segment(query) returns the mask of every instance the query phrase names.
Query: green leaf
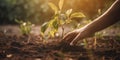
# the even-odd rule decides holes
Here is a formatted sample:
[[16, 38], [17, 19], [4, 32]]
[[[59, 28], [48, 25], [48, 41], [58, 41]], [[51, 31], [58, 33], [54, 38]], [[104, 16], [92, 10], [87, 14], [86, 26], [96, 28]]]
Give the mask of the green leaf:
[[77, 17], [82, 18], [86, 17], [82, 12], [79, 12], [71, 14], [71, 18]]
[[55, 19], [52, 23], [53, 28], [57, 30], [59, 26], [57, 19], [56, 21]]
[[55, 13], [56, 15], [58, 13], [58, 9], [56, 5], [50, 2], [48, 4], [52, 9]]
[[48, 22], [44, 23], [41, 27], [41, 32], [44, 33], [48, 27]]
[[86, 40], [84, 39], [83, 38], [84, 45], [87, 46], [88, 44]]
[[66, 11], [66, 14], [68, 18], [72, 12], [72, 9], [70, 9]]
[[55, 37], [55, 33], [58, 31], [55, 29], [54, 29], [49, 32], [51, 37]]
[[58, 17], [54, 17], [53, 19], [49, 21], [49, 27], [51, 28], [58, 29], [59, 25]]
[[61, 10], [63, 6], [64, 0], [60, 0], [59, 3], [59, 9]]

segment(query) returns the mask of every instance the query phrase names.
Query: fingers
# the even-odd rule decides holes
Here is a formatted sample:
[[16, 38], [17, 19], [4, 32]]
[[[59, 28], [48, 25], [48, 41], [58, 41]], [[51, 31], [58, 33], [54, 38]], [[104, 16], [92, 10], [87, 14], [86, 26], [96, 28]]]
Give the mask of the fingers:
[[76, 37], [78, 33], [74, 32], [69, 32], [71, 33], [66, 34], [63, 39], [63, 41], [67, 42], [68, 43], [69, 43]]
[[79, 42], [81, 38], [82, 39], [81, 35], [79, 33], [73, 40], [70, 44], [70, 45], [74, 45], [77, 44], [78, 40]]
[[84, 38], [86, 38], [94, 36], [94, 34], [90, 35], [88, 35], [90, 34], [86, 35], [79, 33], [73, 40], [70, 44], [70, 45], [74, 45], [78, 43], [77, 42]]

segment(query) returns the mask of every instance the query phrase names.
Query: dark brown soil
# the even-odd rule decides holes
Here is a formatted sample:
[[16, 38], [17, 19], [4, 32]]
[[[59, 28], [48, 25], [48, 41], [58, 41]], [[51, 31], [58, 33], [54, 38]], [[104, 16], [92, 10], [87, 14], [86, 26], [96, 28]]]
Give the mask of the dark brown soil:
[[30, 37], [26, 36], [6, 35], [2, 33], [0, 33], [0, 60], [120, 60], [120, 37], [118, 36], [105, 36], [98, 38], [93, 37], [93, 38], [86, 39], [86, 41], [87, 43], [80, 42], [75, 46], [71, 46], [68, 44], [61, 42], [60, 43], [60, 39], [53, 39], [45, 40], [45, 41], [41, 39], [41, 37], [37, 35], [32, 35], [28, 36]]

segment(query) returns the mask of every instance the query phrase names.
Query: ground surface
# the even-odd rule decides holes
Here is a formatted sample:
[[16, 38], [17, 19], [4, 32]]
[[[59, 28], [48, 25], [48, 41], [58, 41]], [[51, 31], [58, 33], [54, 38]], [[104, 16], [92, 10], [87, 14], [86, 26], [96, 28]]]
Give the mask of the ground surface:
[[[38, 35], [30, 35], [29, 37], [27, 36], [20, 36], [12, 34], [10, 36], [10, 33], [8, 34], [5, 33], [8, 32], [12, 32], [8, 30], [6, 31], [0, 32], [0, 60], [120, 60], [120, 37], [118, 36], [112, 35], [114, 36], [109, 36], [93, 37], [88, 39], [87, 38], [83, 44], [83, 40], [81, 43], [80, 41], [77, 46], [71, 46], [67, 44], [60, 41], [62, 39], [58, 38], [54, 39], [50, 39], [46, 41], [42, 40], [40, 36]], [[113, 31], [114, 30], [111, 30], [115, 33], [118, 30]], [[16, 28], [13, 30], [17, 30]], [[14, 32], [15, 34], [15, 31]]]

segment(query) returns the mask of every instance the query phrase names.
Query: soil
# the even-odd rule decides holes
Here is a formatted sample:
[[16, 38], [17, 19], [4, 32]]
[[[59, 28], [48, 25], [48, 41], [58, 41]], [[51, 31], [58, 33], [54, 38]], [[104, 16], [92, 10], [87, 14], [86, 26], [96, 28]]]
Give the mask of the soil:
[[[69, 46], [71, 45], [61, 42], [60, 43], [60, 39], [53, 39], [45, 41], [41, 40], [40, 36], [31, 35], [30, 38], [30, 40], [29, 37], [27, 36], [15, 36], [17, 35], [11, 36], [5, 35], [1, 33], [0, 36], [1, 37], [0, 40], [0, 60], [120, 60], [120, 37], [116, 36], [106, 36], [98, 38], [90, 38], [85, 41], [87, 41], [87, 45], [83, 45], [79, 43], [79, 45], [73, 46]], [[28, 43], [28, 38], [29, 40], [29, 41]], [[98, 42], [95, 42], [96, 41]]]
[[32, 34], [28, 36], [18, 35], [20, 36], [16, 35], [10, 35], [10, 34], [8, 35], [3, 32], [0, 32], [0, 60], [120, 60], [120, 36], [109, 36], [93, 37], [89, 38], [85, 40], [85, 42], [82, 41], [78, 42], [78, 44], [74, 46], [70, 46], [70, 45], [64, 42], [61, 42], [61, 38], [59, 38], [44, 40], [40, 37], [42, 36], [36, 35], [32, 35]]

